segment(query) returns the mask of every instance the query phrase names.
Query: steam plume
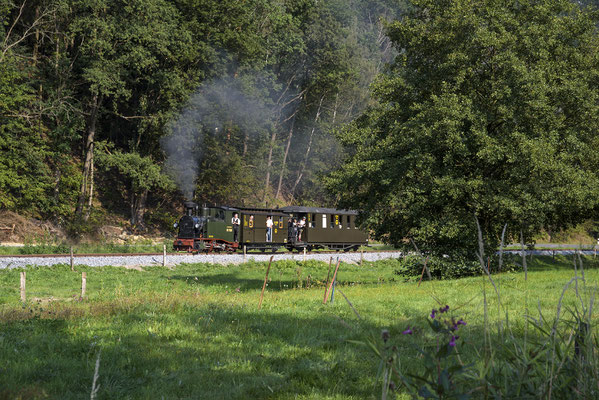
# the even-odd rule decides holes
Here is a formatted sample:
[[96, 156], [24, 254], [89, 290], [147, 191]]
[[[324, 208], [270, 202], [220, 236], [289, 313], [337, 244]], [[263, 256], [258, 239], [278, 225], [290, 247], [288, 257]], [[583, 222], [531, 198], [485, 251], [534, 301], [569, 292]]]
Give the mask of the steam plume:
[[[172, 133], [161, 140], [161, 145], [167, 156], [166, 168], [176, 182], [186, 198], [192, 199], [202, 160], [204, 135], [210, 132], [223, 132], [223, 125], [233, 123], [249, 136], [272, 129], [272, 121], [273, 113], [271, 107], [272, 100], [269, 96], [269, 86], [260, 87], [261, 77], [257, 76], [249, 76], [244, 78], [228, 79], [221, 79], [203, 85], [190, 99], [187, 105], [176, 118], [168, 125]], [[244, 83], [258, 94], [247, 94], [243, 87]], [[251, 84], [247, 85], [248, 77]]]

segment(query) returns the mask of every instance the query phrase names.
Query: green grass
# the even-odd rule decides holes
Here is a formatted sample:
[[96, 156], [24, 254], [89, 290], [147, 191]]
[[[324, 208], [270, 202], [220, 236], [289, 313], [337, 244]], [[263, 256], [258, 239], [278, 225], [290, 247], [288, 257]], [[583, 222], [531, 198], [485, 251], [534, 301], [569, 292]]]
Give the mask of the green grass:
[[[132, 244], [96, 243], [98, 244], [83, 244], [73, 245], [73, 253], [78, 254], [111, 253], [161, 253], [163, 250], [163, 244], [140, 243]], [[54, 243], [36, 243], [34, 244], [26, 244], [23, 246], [0, 246], [0, 255], [16, 255], [39, 254], [70, 254], [71, 245], [64, 243], [52, 244]], [[164, 241], [168, 253], [173, 251], [172, 241]]]
[[[386, 260], [362, 265], [342, 264], [338, 276], [339, 283], [333, 304], [322, 305], [328, 263], [282, 261], [273, 263], [262, 309], [257, 309], [266, 267], [262, 262], [227, 267], [201, 264], [179, 266], [172, 270], [160, 267], [149, 267], [141, 271], [113, 267], [93, 268], [78, 265], [73, 273], [68, 266], [26, 269], [28, 303], [24, 307], [19, 300], [19, 269], [0, 272], [0, 399], [60, 398], [65, 399], [86, 398], [90, 395], [96, 357], [101, 349], [98, 399], [250, 398], [351, 399], [380, 398], [379, 363], [369, 349], [349, 342], [371, 333], [377, 338], [382, 328], [388, 328], [393, 342], [402, 349], [405, 364], [417, 369], [418, 356], [411, 346], [427, 339], [425, 318], [438, 301], [458, 309], [454, 313], [469, 322], [460, 334], [466, 342], [482, 346], [484, 326], [483, 289], [486, 294], [490, 325], [506, 317], [497, 313], [497, 301], [489, 281], [480, 277], [446, 281], [423, 282], [419, 288], [415, 282], [405, 282], [395, 274], [397, 260]], [[500, 288], [502, 302], [516, 335], [524, 335], [524, 311], [541, 309], [546, 316], [554, 315], [563, 287], [573, 276], [572, 260], [556, 256], [555, 262], [551, 257], [536, 257], [530, 262], [527, 283], [523, 273], [501, 274], [493, 277]], [[586, 258], [586, 297], [599, 277], [596, 259]], [[87, 272], [87, 298], [79, 300], [81, 271]], [[564, 295], [563, 308], [577, 305], [573, 290]], [[407, 326], [415, 326], [417, 335], [405, 337], [399, 333]], [[341, 295], [340, 288], [361, 315], [360, 320]], [[462, 354], [465, 362], [481, 362], [475, 354]]]

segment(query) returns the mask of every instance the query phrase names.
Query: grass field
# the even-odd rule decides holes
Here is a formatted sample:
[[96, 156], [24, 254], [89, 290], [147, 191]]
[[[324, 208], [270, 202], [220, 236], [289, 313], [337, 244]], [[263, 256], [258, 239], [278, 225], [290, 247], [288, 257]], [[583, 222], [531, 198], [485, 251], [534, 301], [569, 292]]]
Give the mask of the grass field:
[[[391, 343], [398, 347], [404, 369], [418, 371], [421, 360], [413, 347], [435, 339], [428, 333], [426, 319], [432, 308], [448, 303], [454, 316], [463, 318], [468, 323], [460, 332], [460, 339], [474, 348], [483, 348], [490, 330], [484, 328], [509, 318], [512, 332], [518, 337], [535, 334], [524, 327], [526, 310], [537, 316], [540, 309], [546, 318], [554, 318], [563, 287], [574, 275], [572, 258], [536, 257], [529, 262], [528, 282], [522, 273], [500, 274], [493, 276], [501, 294], [502, 310], [497, 310], [497, 297], [488, 279], [481, 277], [448, 281], [405, 282], [395, 274], [398, 260], [379, 261], [362, 265], [342, 264], [338, 274], [338, 285], [333, 304], [323, 304], [324, 282], [327, 276], [328, 263], [282, 261], [273, 263], [262, 309], [257, 308], [267, 264], [255, 263], [225, 267], [213, 265], [183, 265], [175, 268], [149, 267], [142, 271], [111, 267], [91, 268], [78, 265], [74, 273], [66, 266], [27, 269], [27, 305], [19, 301], [19, 270], [0, 270], [0, 399], [73, 399], [90, 397], [96, 361], [100, 354], [97, 399], [149, 399], [202, 398], [242, 399], [251, 398], [348, 399], [381, 398], [380, 361], [371, 349], [352, 342], [367, 337], [380, 338], [381, 330], [388, 329]], [[581, 283], [580, 292], [585, 299], [592, 297], [599, 277], [596, 260], [589, 258], [584, 262], [586, 285]], [[568, 310], [580, 305], [572, 286], [564, 294], [562, 309]], [[461, 354], [463, 361], [480, 367], [481, 355], [472, 352]], [[79, 299], [82, 270], [87, 273], [87, 297]], [[361, 318], [356, 315], [339, 291], [351, 301]], [[410, 336], [401, 334], [409, 325], [415, 332]]]

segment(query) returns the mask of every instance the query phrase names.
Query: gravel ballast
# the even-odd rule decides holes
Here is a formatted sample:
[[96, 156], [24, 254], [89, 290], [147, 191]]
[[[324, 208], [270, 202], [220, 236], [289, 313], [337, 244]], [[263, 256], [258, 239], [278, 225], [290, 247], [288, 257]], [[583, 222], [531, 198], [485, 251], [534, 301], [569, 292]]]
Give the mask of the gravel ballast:
[[[104, 256], [74, 256], [74, 265], [85, 265], [94, 267], [107, 266], [153, 266], [162, 265], [163, 261], [162, 255], [156, 255]], [[244, 263], [244, 254], [204, 254], [190, 255], [186, 254], [176, 255], [167, 254], [166, 259], [166, 265], [173, 266], [184, 263], [207, 263], [224, 265]], [[60, 264], [70, 264], [70, 256], [42, 257], [14, 257], [6, 256], [0, 258], [0, 269], [21, 268], [28, 266], [50, 266]], [[328, 262], [331, 256], [335, 261], [338, 256], [344, 263], [360, 263], [360, 252], [331, 254], [327, 253], [306, 253], [306, 260], [318, 260]], [[399, 252], [363, 252], [363, 261], [371, 261], [400, 257], [404, 254]], [[282, 253], [275, 253], [274, 261], [288, 259], [302, 261], [304, 257], [303, 253], [296, 254]], [[247, 254], [246, 261], [267, 262], [273, 254]]]

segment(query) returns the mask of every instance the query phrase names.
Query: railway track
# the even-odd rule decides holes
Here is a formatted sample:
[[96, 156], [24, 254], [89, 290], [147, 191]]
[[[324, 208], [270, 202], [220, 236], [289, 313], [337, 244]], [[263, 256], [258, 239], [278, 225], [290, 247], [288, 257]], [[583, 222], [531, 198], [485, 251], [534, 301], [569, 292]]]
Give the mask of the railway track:
[[[145, 256], [163, 256], [163, 253], [74, 253], [73, 258], [90, 257], [125, 257], [130, 256], [134, 257]], [[0, 255], [0, 259], [5, 258], [41, 258], [64, 257], [71, 257], [71, 254], [28, 254], [6, 255]], [[209, 253], [196, 253], [176, 252], [174, 253], [166, 253], [167, 256], [199, 256], [206, 255], [213, 256], [242, 255], [242, 253], [213, 252]], [[264, 252], [256, 251], [248, 251], [247, 254], [248, 257], [256, 255], [281, 255], [286, 254], [303, 255], [303, 252], [280, 251], [273, 253], [268, 251]], [[332, 255], [360, 253], [360, 251], [347, 252], [339, 251], [307, 251], [306, 255], [317, 254], [332, 254]], [[364, 250], [363, 254], [372, 253], [396, 253], [400, 250]]]
[[[593, 255], [599, 253], [599, 251], [592, 249], [557, 249], [526, 250], [527, 255], [566, 255], [580, 253], [580, 254]], [[145, 256], [162, 257], [164, 253], [74, 253], [72, 258], [99, 257], [140, 257]], [[338, 255], [342, 254], [397, 253], [403, 253], [399, 250], [365, 250], [361, 252], [357, 251], [346, 252], [342, 251], [306, 251], [307, 255], [321, 254]], [[67, 253], [58, 253], [56, 254], [14, 254], [4, 255], [0, 254], [0, 259], [7, 258], [57, 258], [72, 257]], [[204, 256], [219, 256], [242, 255], [240, 252], [231, 253], [225, 252], [196, 253], [178, 252], [166, 253], [166, 257], [177, 256], [195, 256], [199, 257]], [[247, 257], [258, 255], [284, 255], [289, 254], [298, 255], [303, 255], [303, 252], [283, 251], [279, 251], [274, 253], [267, 251], [263, 252], [259, 251], [247, 251]], [[503, 253], [520, 254], [521, 249], [506, 249]]]

